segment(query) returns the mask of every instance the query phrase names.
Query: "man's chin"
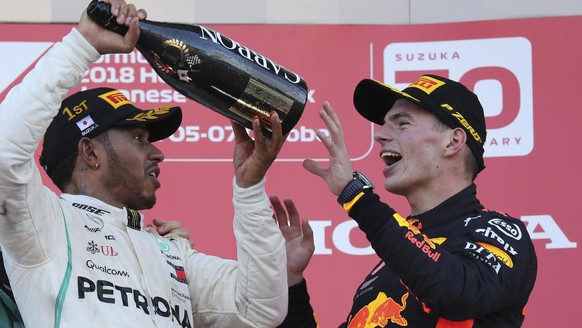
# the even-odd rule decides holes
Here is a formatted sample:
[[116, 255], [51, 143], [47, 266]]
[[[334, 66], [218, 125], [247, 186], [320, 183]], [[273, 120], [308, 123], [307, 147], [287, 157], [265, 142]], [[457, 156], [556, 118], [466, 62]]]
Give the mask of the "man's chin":
[[132, 206], [127, 206], [135, 210], [147, 210], [153, 208], [156, 202], [156, 199], [155, 194], [154, 196], [143, 199], [141, 201], [137, 202]]
[[393, 182], [389, 181], [387, 179], [384, 184], [384, 189], [393, 194], [400, 195], [404, 195], [404, 188]]
[[151, 200], [146, 201], [145, 208], [145, 209], [149, 209], [153, 208], [156, 202], [156, 198], [155, 196], [150, 199]]

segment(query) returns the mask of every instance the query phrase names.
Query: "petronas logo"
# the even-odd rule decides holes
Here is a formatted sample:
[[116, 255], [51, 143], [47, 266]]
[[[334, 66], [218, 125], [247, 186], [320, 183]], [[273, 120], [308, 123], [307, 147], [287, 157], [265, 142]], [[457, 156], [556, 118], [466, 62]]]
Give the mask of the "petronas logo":
[[163, 252], [167, 252], [166, 253], [170, 251], [170, 247], [168, 243], [167, 243], [163, 240], [159, 238], [156, 238], [159, 247]]

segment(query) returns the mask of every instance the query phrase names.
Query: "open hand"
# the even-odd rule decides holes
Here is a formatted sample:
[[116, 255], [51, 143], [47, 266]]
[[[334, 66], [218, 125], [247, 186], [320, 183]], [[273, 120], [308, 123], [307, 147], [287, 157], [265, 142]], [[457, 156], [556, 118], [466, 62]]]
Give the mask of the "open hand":
[[138, 21], [147, 18], [147, 12], [143, 9], [138, 9], [132, 4], [128, 4], [122, 0], [101, 0], [111, 4], [111, 13], [116, 19], [117, 24], [129, 27], [127, 33], [123, 36], [109, 30], [101, 26], [90, 18], [85, 10], [82, 15], [79, 23], [77, 29], [100, 54], [117, 53], [127, 53], [132, 52], [139, 38], [140, 31], [138, 25]]
[[353, 167], [347, 149], [345, 142], [343, 128], [339, 119], [336, 113], [328, 102], [325, 102], [323, 108], [320, 112], [320, 116], [324, 122], [329, 132], [329, 136], [323, 133], [319, 129], [315, 132], [325, 146], [328, 152], [329, 158], [329, 165], [327, 168], [314, 160], [310, 159], [304, 160], [303, 165], [306, 170], [320, 177], [326, 182], [329, 189], [334, 195], [338, 196], [353, 177]]
[[233, 129], [235, 134], [235, 147], [233, 161], [235, 169], [237, 186], [246, 188], [256, 184], [262, 180], [268, 169], [275, 160], [279, 153], [286, 138], [282, 134], [282, 127], [277, 113], [273, 111], [270, 115], [270, 121], [272, 128], [272, 134], [271, 138], [265, 137], [261, 128], [258, 116], [254, 118], [252, 123], [254, 135], [254, 141], [248, 134], [245, 128], [236, 122], [232, 122]]
[[288, 285], [291, 286], [301, 282], [303, 279], [303, 274], [315, 249], [313, 236], [313, 232], [306, 218], [302, 223], [295, 205], [291, 199], [285, 199], [283, 205], [277, 196], [269, 196], [275, 214], [274, 218], [278, 224], [280, 230], [286, 242], [288, 281]]

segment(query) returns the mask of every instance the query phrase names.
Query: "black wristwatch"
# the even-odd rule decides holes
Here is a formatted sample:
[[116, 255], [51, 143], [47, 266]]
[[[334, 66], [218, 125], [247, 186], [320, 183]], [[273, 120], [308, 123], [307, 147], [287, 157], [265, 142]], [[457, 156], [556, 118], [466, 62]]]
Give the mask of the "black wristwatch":
[[350, 202], [356, 196], [361, 192], [366, 189], [372, 189], [375, 187], [370, 180], [361, 173], [357, 171], [353, 171], [353, 178], [345, 187], [338, 197], [337, 201], [341, 205]]

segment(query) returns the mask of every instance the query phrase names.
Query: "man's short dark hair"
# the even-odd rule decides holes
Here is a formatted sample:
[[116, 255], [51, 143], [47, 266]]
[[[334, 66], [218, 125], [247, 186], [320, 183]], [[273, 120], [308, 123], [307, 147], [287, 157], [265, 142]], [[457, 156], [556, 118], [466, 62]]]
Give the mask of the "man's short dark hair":
[[[77, 160], [78, 150], [74, 150], [71, 154], [67, 156], [64, 160], [54, 166], [54, 168], [49, 175], [54, 184], [62, 191], [63, 191], [65, 185], [71, 181], [73, 171]], [[43, 159], [41, 156], [40, 163], [44, 167]]]
[[479, 172], [479, 165], [477, 162], [477, 160], [472, 152], [468, 151], [467, 151], [465, 155], [465, 168], [468, 174], [470, 174], [473, 182], [477, 176]]
[[[77, 148], [73, 152], [62, 161], [54, 166], [54, 169], [50, 172], [49, 176], [55, 185], [63, 192], [65, 185], [71, 181], [73, 172], [75, 168], [78, 152]], [[91, 139], [104, 145], [108, 151], [112, 149], [111, 143], [108, 135], [106, 131]], [[40, 165], [44, 165], [43, 156], [40, 159]]]

